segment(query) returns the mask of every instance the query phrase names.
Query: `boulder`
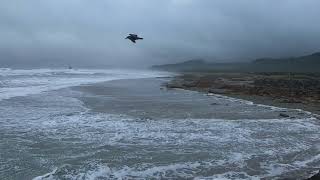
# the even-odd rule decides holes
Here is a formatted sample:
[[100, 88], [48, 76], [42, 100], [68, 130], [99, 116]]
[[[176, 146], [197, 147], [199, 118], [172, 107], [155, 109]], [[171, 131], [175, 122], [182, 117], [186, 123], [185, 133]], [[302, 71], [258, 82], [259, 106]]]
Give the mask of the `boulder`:
[[318, 173], [311, 177], [305, 180], [320, 180], [320, 170]]
[[188, 87], [186, 88], [196, 87], [197, 87], [197, 86], [199, 82], [197, 81], [185, 81], [184, 83], [183, 81], [183, 86]]
[[289, 118], [290, 116], [284, 113], [280, 113], [279, 116], [285, 118]]
[[207, 91], [210, 93], [219, 94], [225, 94], [229, 91], [226, 89], [219, 89], [211, 88]]
[[217, 103], [211, 103], [211, 105], [220, 105]]

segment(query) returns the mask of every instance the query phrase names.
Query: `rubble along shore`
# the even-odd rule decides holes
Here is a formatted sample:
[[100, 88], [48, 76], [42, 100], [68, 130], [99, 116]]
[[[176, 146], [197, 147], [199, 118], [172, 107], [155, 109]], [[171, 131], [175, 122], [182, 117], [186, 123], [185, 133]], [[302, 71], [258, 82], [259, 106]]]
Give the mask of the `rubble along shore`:
[[277, 73], [184, 73], [177, 76], [165, 85], [168, 88], [178, 88], [203, 92], [208, 93], [219, 94], [234, 97], [251, 101], [255, 103], [270, 105], [281, 107], [306, 110], [319, 115], [320, 113], [320, 76], [312, 74], [299, 74]]

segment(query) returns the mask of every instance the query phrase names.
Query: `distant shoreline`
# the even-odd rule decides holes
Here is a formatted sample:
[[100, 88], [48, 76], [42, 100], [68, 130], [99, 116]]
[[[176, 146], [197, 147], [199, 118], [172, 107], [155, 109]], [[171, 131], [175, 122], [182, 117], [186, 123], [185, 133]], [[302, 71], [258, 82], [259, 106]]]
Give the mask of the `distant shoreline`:
[[232, 97], [251, 101], [255, 103], [280, 107], [294, 109], [300, 109], [311, 112], [320, 116], [320, 88], [320, 82], [319, 77], [312, 77], [309, 75], [293, 75], [290, 80], [287, 74], [276, 74], [268, 73], [270, 74], [252, 73], [201, 73], [195, 72], [189, 73], [185, 72], [175, 77], [165, 85], [168, 88], [177, 88], [202, 92], [224, 95]]

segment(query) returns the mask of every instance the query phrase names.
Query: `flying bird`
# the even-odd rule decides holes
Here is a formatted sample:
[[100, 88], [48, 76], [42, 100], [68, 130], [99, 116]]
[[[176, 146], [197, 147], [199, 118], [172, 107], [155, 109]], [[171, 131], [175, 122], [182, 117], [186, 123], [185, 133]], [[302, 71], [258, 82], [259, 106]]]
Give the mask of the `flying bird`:
[[124, 39], [129, 39], [130, 40], [134, 43], [136, 43], [136, 40], [140, 40], [144, 39], [137, 36], [139, 35], [133, 34], [129, 34], [129, 36], [128, 36]]

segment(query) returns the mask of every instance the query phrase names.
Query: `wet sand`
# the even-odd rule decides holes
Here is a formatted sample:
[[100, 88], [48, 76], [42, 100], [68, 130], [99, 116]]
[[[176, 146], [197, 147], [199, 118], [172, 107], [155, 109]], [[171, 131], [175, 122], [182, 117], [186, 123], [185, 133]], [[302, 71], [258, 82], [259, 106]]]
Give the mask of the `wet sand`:
[[76, 87], [74, 89], [94, 95], [92, 96], [81, 97], [81, 101], [93, 111], [97, 112], [123, 114], [123, 113], [128, 115], [146, 119], [180, 118], [184, 119], [188, 118], [201, 119], [205, 119], [209, 118], [234, 120], [241, 119], [278, 119], [280, 113], [286, 113], [292, 118], [303, 118], [307, 116], [305, 113], [292, 110], [273, 107], [262, 107], [258, 105], [252, 105], [253, 103], [248, 101], [220, 96], [209, 96], [205, 94], [193, 91], [178, 89], [172, 90], [163, 88], [163, 84], [167, 83], [171, 79], [160, 78], [156, 79], [122, 80], [114, 81]]

